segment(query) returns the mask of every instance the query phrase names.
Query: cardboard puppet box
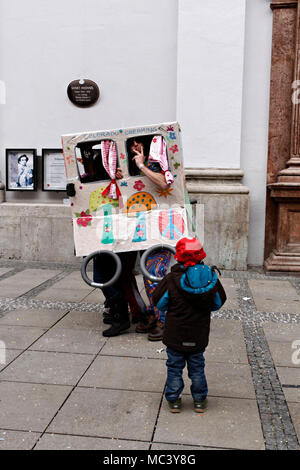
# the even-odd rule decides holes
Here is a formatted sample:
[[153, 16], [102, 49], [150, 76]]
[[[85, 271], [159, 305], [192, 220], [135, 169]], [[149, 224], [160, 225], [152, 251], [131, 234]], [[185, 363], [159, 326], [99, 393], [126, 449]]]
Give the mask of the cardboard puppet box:
[[[186, 189], [180, 137], [180, 128], [177, 122], [173, 122], [142, 127], [62, 135], [63, 152], [66, 170], [67, 182], [74, 184], [75, 195], [71, 200], [76, 256], [85, 256], [95, 251], [103, 249], [117, 252], [142, 250], [154, 245], [162, 243], [174, 246], [180, 237], [189, 235], [190, 208]], [[133, 159], [135, 153], [131, 150], [135, 142], [141, 142], [146, 159], [145, 164], [151, 170], [172, 176], [173, 182], [165, 189], [161, 189], [139, 170]], [[120, 168], [123, 177], [119, 179], [115, 178], [116, 168]]]

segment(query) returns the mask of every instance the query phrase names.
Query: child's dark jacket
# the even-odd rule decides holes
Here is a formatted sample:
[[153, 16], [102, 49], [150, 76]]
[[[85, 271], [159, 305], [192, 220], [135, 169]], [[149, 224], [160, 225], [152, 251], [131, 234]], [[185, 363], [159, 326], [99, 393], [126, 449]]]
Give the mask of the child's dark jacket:
[[153, 294], [153, 300], [158, 309], [162, 312], [167, 312], [166, 317], [163, 339], [163, 343], [168, 347], [175, 350], [183, 352], [196, 352], [205, 349], [208, 344], [210, 327], [210, 319], [211, 311], [219, 309], [224, 303], [226, 299], [226, 295], [222, 286], [214, 269], [202, 263], [188, 268], [178, 264], [172, 267], [171, 271], [159, 284]]

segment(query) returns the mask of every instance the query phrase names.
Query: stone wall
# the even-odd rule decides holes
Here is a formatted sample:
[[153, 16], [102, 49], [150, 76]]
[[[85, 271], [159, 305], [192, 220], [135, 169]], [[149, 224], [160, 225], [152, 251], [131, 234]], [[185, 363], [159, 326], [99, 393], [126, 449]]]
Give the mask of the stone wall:
[[[198, 202], [197, 210], [197, 232], [204, 245], [207, 256], [207, 262], [218, 266], [224, 269], [243, 270], [247, 269], [249, 206], [249, 190], [241, 182], [243, 174], [240, 170], [194, 169], [187, 169], [186, 174], [188, 189], [191, 198], [196, 198]], [[32, 204], [3, 202], [0, 206], [0, 258], [68, 263], [80, 262], [74, 255], [73, 237], [70, 207], [59, 204]]]
[[0, 205], [0, 258], [36, 261], [43, 261], [67, 263], [73, 263], [77, 261], [74, 255], [73, 234], [70, 207], [59, 204], [41, 204], [9, 203], [5, 202]]

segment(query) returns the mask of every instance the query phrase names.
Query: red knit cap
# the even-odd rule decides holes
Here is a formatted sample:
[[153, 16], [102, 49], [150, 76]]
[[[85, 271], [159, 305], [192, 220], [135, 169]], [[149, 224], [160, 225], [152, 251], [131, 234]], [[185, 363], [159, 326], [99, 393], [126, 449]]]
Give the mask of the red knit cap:
[[195, 238], [191, 237], [192, 238], [183, 238], [178, 241], [176, 245], [176, 253], [174, 257], [179, 263], [183, 263], [185, 267], [186, 266], [193, 266], [203, 260], [206, 256], [206, 254], [200, 241]]

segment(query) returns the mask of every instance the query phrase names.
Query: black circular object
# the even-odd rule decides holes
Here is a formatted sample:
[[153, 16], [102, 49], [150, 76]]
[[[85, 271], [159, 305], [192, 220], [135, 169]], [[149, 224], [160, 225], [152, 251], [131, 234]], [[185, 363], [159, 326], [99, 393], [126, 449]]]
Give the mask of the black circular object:
[[171, 252], [171, 253], [175, 254], [176, 252], [175, 248], [169, 245], [166, 245], [160, 244], [151, 247], [146, 250], [141, 257], [140, 262], [140, 268], [142, 272], [143, 275], [150, 280], [154, 282], [160, 282], [162, 278], [152, 275], [147, 271], [146, 266], [146, 261], [149, 255], [153, 252], [158, 251], [162, 251], [166, 250]]
[[96, 103], [100, 95], [99, 87], [96, 83], [91, 80], [85, 79], [75, 80], [68, 85], [67, 92], [69, 98], [72, 103], [79, 107], [87, 107], [91, 106]]
[[[109, 287], [117, 281], [120, 276], [122, 268], [121, 261], [119, 257], [116, 253], [106, 250], [97, 251], [92, 253], [86, 257], [85, 257], [81, 266], [81, 274], [83, 279], [86, 283], [92, 287], [103, 288]], [[86, 270], [87, 266], [91, 259], [102, 254], [107, 254], [111, 256], [115, 260], [116, 264], [116, 271], [113, 277], [108, 281], [104, 283], [98, 283], [91, 281], [87, 275]]]

